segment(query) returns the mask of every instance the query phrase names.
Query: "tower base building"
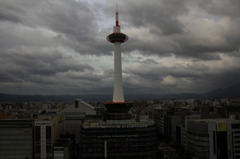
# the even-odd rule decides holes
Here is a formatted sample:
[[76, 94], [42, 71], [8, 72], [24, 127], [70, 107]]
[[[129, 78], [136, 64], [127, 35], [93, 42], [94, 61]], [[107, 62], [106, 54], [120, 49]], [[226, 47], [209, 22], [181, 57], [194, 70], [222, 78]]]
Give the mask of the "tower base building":
[[104, 158], [113, 159], [119, 158], [124, 159], [140, 159], [138, 158], [145, 159], [154, 159], [156, 154], [156, 129], [155, 125], [153, 121], [141, 121], [137, 122], [133, 118], [128, 120], [110, 120], [102, 121], [104, 120], [92, 121], [86, 121], [83, 125], [81, 133], [81, 142], [80, 146], [81, 152], [81, 159], [100, 159]]

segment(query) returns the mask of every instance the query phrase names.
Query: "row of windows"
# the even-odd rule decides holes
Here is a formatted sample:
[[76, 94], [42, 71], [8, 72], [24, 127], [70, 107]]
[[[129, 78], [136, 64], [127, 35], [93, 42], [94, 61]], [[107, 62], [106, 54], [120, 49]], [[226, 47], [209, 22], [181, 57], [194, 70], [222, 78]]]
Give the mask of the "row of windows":
[[113, 137], [105, 138], [100, 138], [86, 139], [82, 138], [82, 140], [81, 138], [82, 142], [103, 142], [104, 140], [117, 142], [120, 141], [132, 142], [135, 141], [144, 141], [146, 142], [156, 140], [156, 137], [152, 136], [154, 137], [135, 138], [113, 138], [115, 137], [111, 138]]
[[143, 132], [143, 133], [155, 131], [155, 127], [143, 127], [141, 128], [124, 128], [126, 129], [122, 128], [115, 128], [103, 129], [105, 130], [98, 128], [100, 129], [96, 128], [96, 129], [94, 128], [84, 129], [83, 128], [82, 133], [86, 132], [84, 133], [100, 133], [115, 132]]
[[207, 152], [208, 154], [209, 147], [207, 146], [198, 146], [193, 144], [189, 144], [188, 146], [188, 150], [193, 153], [200, 152]]
[[16, 132], [16, 133], [9, 132], [5, 131], [7, 132], [2, 132], [2, 129], [0, 132], [0, 136], [8, 136], [17, 135], [26, 136], [34, 134], [31, 132], [33, 131]]
[[32, 129], [27, 129], [21, 128], [23, 129], [1, 129], [0, 134], [0, 135], [9, 134], [21, 134], [32, 133]]
[[236, 123], [237, 124], [232, 124], [232, 129], [240, 129], [240, 124]]
[[[155, 155], [154, 151], [137, 151], [133, 152], [117, 152], [109, 154], [109, 156], [111, 156], [113, 158], [119, 158], [123, 157], [126, 158], [128, 156], [136, 157], [139, 156], [139, 159], [142, 158], [153, 158], [154, 153]], [[100, 153], [91, 153], [85, 152], [87, 153], [83, 153], [82, 156], [83, 158], [87, 157], [88, 158], [92, 158], [96, 157], [103, 158], [104, 154], [102, 152]]]
[[0, 142], [0, 148], [3, 149], [5, 148], [10, 149], [28, 149], [30, 147], [31, 148], [32, 147], [32, 143], [31, 143], [23, 144], [25, 143], [19, 144], [14, 144], [16, 143], [10, 144], [9, 143], [3, 144], [5, 143], [1, 144]]
[[[40, 154], [41, 150], [41, 146], [40, 145], [36, 145], [35, 148], [35, 152], [36, 154]], [[51, 148], [52, 150], [51, 144], [47, 144], [46, 147], [46, 153], [51, 153], [52, 152]]]
[[[108, 143], [108, 145], [107, 143], [108, 147], [126, 147], [141, 146], [145, 147], [148, 146], [152, 146], [156, 144], [156, 142], [127, 142], [129, 143], [124, 142], [120, 142], [118, 143]], [[81, 147], [86, 148], [92, 147], [93, 148], [102, 148], [104, 147], [104, 143], [103, 142], [101, 143], [97, 143], [85, 144], [81, 144]]]
[[10, 150], [12, 151], [8, 150], [9, 151], [5, 150], [1, 150], [0, 155], [0, 156], [7, 155], [22, 155], [31, 154], [32, 152], [32, 150]]
[[[112, 148], [108, 148], [107, 151], [110, 152], [130, 152], [128, 151], [134, 152], [138, 152], [140, 151], [145, 152], [150, 150], [151, 151], [154, 149], [151, 147], [143, 147], [133, 146], [131, 147], [124, 147]], [[87, 149], [82, 149], [82, 152], [86, 152], [95, 153], [102, 152], [105, 150], [102, 148], [103, 149], [99, 148], [85, 148]]]
[[[113, 132], [111, 133], [107, 133], [109, 135], [116, 136], [130, 136], [137, 137], [135, 136], [140, 137], [153, 136], [157, 133], [154, 132], [152, 132], [146, 133], [147, 132], [142, 133], [130, 132], [132, 133], [122, 132], [118, 133], [120, 132]], [[81, 136], [84, 137], [93, 137], [104, 136], [106, 133], [97, 133], [93, 134], [95, 133], [88, 134], [86, 133], [87, 134], [82, 133]]]
[[[36, 155], [35, 154], [34, 159], [42, 159], [40, 155]], [[46, 159], [52, 159], [52, 157], [50, 156], [46, 156]]]
[[15, 142], [19, 140], [32, 140], [32, 136], [21, 136], [15, 135], [13, 136], [1, 136], [0, 138], [0, 142], [3, 141], [10, 141], [14, 140], [14, 142]]
[[209, 134], [198, 134], [191, 132], [188, 131], [187, 133], [190, 135], [194, 136], [203, 137], [209, 137]]
[[[35, 140], [38, 141], [40, 140], [41, 135], [42, 131], [41, 133], [40, 129], [41, 131], [40, 126], [36, 126], [35, 129]], [[52, 140], [51, 139], [51, 126], [46, 126], [46, 139]]]
[[198, 146], [207, 147], [209, 146], [209, 143], [203, 142], [193, 142], [189, 141], [188, 143], [192, 145]]
[[202, 137], [190, 135], [188, 135], [188, 139], [193, 141], [200, 142], [208, 142], [209, 140], [209, 138], [207, 137]]
[[20, 155], [16, 154], [13, 154], [9, 155], [5, 155], [1, 156], [1, 158], [6, 159], [32, 159], [32, 155], [26, 154]]

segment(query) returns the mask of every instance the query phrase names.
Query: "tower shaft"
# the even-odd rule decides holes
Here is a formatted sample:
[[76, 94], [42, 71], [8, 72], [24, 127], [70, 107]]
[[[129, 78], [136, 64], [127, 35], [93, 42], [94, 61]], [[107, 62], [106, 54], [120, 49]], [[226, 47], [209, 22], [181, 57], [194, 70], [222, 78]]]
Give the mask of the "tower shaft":
[[121, 43], [119, 42], [115, 42], [114, 45], [114, 89], [113, 98], [113, 102], [125, 102], [123, 93], [122, 76], [122, 71], [121, 54]]

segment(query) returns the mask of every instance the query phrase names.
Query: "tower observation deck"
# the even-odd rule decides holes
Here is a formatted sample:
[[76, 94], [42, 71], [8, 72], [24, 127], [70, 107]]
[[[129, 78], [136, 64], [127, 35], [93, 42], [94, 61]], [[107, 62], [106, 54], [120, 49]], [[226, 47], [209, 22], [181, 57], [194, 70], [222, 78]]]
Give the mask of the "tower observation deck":
[[[116, 24], [113, 28], [113, 33], [107, 36], [107, 40], [112, 43], [116, 43], [120, 42], [118, 43], [123, 43], [127, 41], [128, 40], [128, 36], [122, 33], [121, 34], [120, 27], [118, 19], [118, 11], [116, 11], [116, 15], [115, 16], [116, 20]], [[121, 54], [121, 51], [120, 52]]]

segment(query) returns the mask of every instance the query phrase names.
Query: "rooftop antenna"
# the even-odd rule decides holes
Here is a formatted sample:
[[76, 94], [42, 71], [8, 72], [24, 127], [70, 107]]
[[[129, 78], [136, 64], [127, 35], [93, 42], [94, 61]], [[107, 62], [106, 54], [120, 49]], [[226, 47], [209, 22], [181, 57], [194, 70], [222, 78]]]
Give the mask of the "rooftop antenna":
[[116, 20], [115, 18], [116, 22], [116, 26], [119, 26], [118, 17], [118, 12], [117, 3], [116, 6]]

